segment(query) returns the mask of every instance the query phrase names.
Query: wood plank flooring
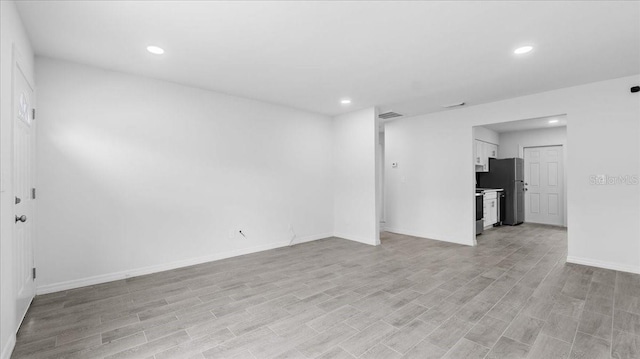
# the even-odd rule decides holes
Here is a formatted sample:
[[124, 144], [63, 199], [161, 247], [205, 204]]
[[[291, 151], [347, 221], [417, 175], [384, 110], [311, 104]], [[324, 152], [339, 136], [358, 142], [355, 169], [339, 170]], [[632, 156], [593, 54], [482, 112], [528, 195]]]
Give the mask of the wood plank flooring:
[[180, 269], [36, 297], [19, 332], [13, 358], [331, 358], [640, 358], [640, 275], [566, 264], [566, 231], [559, 228], [526, 224], [521, 226], [495, 228], [478, 237], [478, 247], [469, 247], [390, 233], [383, 233], [381, 246], [374, 247], [336, 238], [332, 238]]

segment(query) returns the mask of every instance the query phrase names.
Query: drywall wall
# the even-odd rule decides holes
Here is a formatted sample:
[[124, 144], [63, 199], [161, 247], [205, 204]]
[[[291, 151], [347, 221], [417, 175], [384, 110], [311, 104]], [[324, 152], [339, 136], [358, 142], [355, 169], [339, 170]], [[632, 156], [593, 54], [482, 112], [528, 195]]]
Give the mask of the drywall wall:
[[[548, 128], [519, 131], [500, 133], [499, 136], [500, 146], [498, 152], [499, 158], [508, 158], [517, 157], [524, 158], [524, 153], [523, 149], [526, 147], [532, 147], [558, 145], [563, 145], [563, 162], [566, 173], [567, 153], [568, 153], [566, 140], [567, 136], [567, 130], [566, 126]], [[564, 225], [567, 226], [567, 175], [563, 175], [564, 183]]]
[[499, 136], [500, 146], [498, 152], [499, 158], [523, 157], [523, 147], [547, 146], [552, 145], [562, 145], [566, 148], [566, 142], [567, 130], [566, 126], [559, 126], [550, 128], [519, 131], [500, 133]]
[[[471, 189], [474, 184], [475, 167], [473, 161], [473, 137], [472, 128], [463, 125], [447, 124], [432, 115], [406, 118], [386, 123], [385, 131], [385, 229], [392, 232], [447, 241], [462, 244], [473, 245], [472, 228], [467, 224], [474, 208], [463, 199], [467, 196], [473, 199]], [[460, 158], [463, 153], [469, 158]]]
[[[473, 135], [473, 126], [563, 114], [567, 114], [567, 159], [566, 166], [568, 205], [568, 260], [572, 262], [640, 273], [640, 229], [637, 223], [640, 216], [640, 186], [631, 184], [596, 185], [591, 182], [592, 175], [603, 174], [611, 176], [638, 176], [640, 167], [640, 95], [630, 93], [629, 88], [640, 83], [640, 76], [636, 75], [491, 103], [393, 121], [385, 125], [386, 203], [385, 214], [388, 228], [398, 232], [458, 243], [472, 244], [474, 236], [473, 220], [474, 216]], [[398, 168], [390, 168], [391, 162], [399, 162]]]
[[330, 117], [150, 79], [39, 57], [36, 62], [39, 98], [38, 200], [37, 255], [40, 293], [105, 281], [287, 245], [292, 237], [299, 242], [332, 236], [333, 230], [332, 149], [333, 122]]
[[13, 46], [20, 55], [23, 69], [28, 80], [33, 84], [33, 52], [28, 38], [13, 2], [9, 1], [0, 1], [0, 76], [1, 80], [0, 97], [0, 171], [1, 175], [0, 194], [0, 337], [0, 359], [9, 358], [15, 343], [15, 335], [18, 326], [15, 300], [13, 270], [14, 265], [12, 244], [13, 240], [14, 215], [13, 179], [13, 151], [12, 88]]
[[373, 245], [379, 244], [379, 212], [376, 206], [376, 198], [380, 194], [376, 189], [378, 180], [376, 154], [380, 151], [378, 141], [379, 136], [376, 121], [376, 112], [375, 108], [370, 108], [335, 117], [333, 121], [334, 143], [333, 155], [334, 159], [334, 234], [339, 237]]
[[484, 127], [475, 127], [474, 130], [474, 139], [480, 140], [486, 142], [494, 144], [499, 145], [499, 134], [496, 132], [492, 130], [488, 129]]

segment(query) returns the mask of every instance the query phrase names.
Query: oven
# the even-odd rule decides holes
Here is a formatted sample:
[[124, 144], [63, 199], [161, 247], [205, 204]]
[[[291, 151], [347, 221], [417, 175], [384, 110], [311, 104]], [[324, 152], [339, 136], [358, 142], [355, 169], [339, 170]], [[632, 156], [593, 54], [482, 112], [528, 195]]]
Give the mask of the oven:
[[475, 197], [476, 209], [476, 235], [482, 234], [484, 227], [484, 215], [483, 211], [484, 201], [484, 192], [482, 191], [476, 191]]

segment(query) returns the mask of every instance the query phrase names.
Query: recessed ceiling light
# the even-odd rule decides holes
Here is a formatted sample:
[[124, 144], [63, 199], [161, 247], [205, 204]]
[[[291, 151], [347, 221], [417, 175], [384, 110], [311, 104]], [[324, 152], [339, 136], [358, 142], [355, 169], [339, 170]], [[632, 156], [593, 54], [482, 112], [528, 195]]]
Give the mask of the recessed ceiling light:
[[533, 47], [531, 46], [523, 46], [514, 50], [514, 53], [517, 54], [524, 54], [529, 52], [533, 50]]
[[341, 102], [341, 104], [346, 105], [351, 103], [351, 100], [349, 99], [343, 99], [339, 102]]
[[165, 50], [157, 46], [151, 45], [152, 46], [147, 46], [147, 51], [153, 54], [159, 55], [164, 54]]
[[549, 120], [548, 123], [551, 124], [557, 123], [560, 121], [557, 119], [551, 119], [553, 120]]

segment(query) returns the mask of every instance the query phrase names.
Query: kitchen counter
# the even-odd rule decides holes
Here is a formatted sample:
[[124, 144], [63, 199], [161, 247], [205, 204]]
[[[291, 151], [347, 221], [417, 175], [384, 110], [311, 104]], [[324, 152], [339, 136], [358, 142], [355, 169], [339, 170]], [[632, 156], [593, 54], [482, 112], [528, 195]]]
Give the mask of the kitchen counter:
[[504, 191], [504, 190], [500, 188], [496, 189], [492, 188], [476, 188], [476, 192], [481, 191], [486, 193], [491, 192], [497, 192]]

